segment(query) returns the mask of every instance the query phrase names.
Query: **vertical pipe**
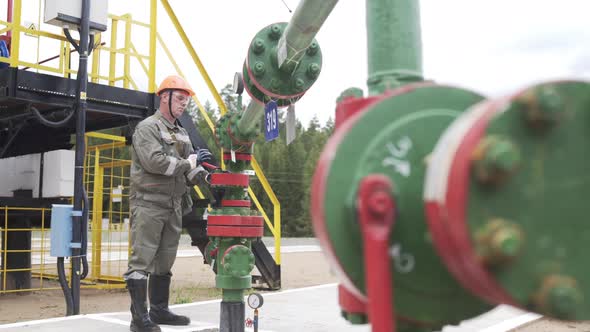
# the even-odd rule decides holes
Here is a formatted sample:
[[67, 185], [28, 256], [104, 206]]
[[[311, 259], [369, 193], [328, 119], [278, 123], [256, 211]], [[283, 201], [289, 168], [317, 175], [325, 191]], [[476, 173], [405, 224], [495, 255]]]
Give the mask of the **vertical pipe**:
[[90, 0], [82, 0], [82, 7], [80, 31], [79, 58], [79, 65], [77, 77], [77, 85], [76, 94], [77, 108], [75, 160], [74, 189], [74, 206], [72, 246], [72, 254], [71, 287], [73, 302], [73, 315], [79, 315], [80, 309], [81, 244], [84, 240], [87, 234], [82, 234], [82, 222], [86, 222], [82, 217], [83, 194], [84, 186], [83, 180], [85, 149], [85, 127], [86, 121], [88, 73], [87, 72], [89, 45], [89, 34]]
[[245, 331], [245, 304], [243, 300], [244, 294], [244, 289], [230, 289], [222, 288], [222, 301], [220, 305], [220, 325], [219, 332], [240, 332]]
[[127, 89], [129, 88], [130, 66], [130, 62], [131, 42], [131, 28], [132, 30], [131, 13], [124, 16], [126, 18], [125, 25], [125, 41], [124, 39], [125, 47], [124, 64], [123, 87]]
[[150, 25], [149, 58], [148, 91], [150, 93], [155, 93], [156, 91], [155, 75], [156, 67], [156, 50], [157, 28], [157, 0], [150, 0]]
[[422, 59], [419, 2], [412, 0], [367, 0], [366, 4], [368, 55], [368, 86], [370, 95], [380, 94], [386, 90], [395, 88], [403, 84], [422, 80]]
[[383, 175], [369, 175], [360, 180], [358, 192], [356, 199], [357, 218], [364, 245], [363, 252], [366, 290], [368, 309], [368, 316], [373, 332], [386, 332], [397, 331], [394, 308], [392, 262], [390, 258], [390, 238], [395, 222], [395, 202], [391, 196], [392, 186], [390, 179]]
[[11, 45], [10, 56], [10, 67], [14, 67], [17, 68], [19, 63], [20, 35], [21, 16], [22, 0], [14, 0], [12, 9], [12, 18], [13, 22], [12, 30], [15, 33], [11, 36], [11, 40], [10, 47]]

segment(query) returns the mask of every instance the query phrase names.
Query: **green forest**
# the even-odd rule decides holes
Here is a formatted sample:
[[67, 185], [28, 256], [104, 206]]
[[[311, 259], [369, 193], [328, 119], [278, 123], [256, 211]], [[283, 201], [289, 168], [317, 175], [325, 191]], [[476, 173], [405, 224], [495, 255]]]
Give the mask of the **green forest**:
[[[334, 125], [332, 118], [321, 126], [316, 116], [305, 126], [297, 119], [296, 128], [296, 137], [288, 146], [286, 142], [286, 130], [285, 125], [286, 109], [279, 110], [280, 124], [279, 138], [266, 143], [263, 133], [260, 134], [254, 146], [254, 154], [280, 203], [281, 207], [281, 232], [284, 237], [297, 237], [312, 236], [313, 232], [311, 224], [310, 207], [311, 182], [319, 156], [325, 143], [333, 131]], [[187, 109], [204, 139], [206, 139], [211, 151], [219, 161], [221, 152], [217, 148], [211, 131], [195, 103], [191, 102]], [[267, 214], [272, 219], [273, 207], [257, 178], [253, 175], [250, 182], [251, 187]], [[237, 96], [231, 93], [231, 86], [227, 85], [220, 94], [228, 110], [233, 111], [237, 110], [238, 106]], [[203, 105], [206, 112], [215, 123], [220, 116], [220, 109], [207, 101]]]

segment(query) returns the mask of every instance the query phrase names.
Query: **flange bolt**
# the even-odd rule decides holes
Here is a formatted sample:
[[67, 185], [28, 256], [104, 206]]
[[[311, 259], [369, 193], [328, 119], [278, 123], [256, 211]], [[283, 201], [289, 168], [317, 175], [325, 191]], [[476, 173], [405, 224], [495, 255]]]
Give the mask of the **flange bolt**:
[[255, 54], [259, 55], [263, 53], [265, 49], [265, 45], [263, 40], [259, 38], [257, 38], [253, 41], [252, 45], [252, 49]]
[[321, 68], [320, 68], [319, 64], [315, 63], [311, 63], [308, 67], [307, 71], [307, 75], [310, 79], [314, 79], [318, 77]]
[[542, 313], [556, 318], [570, 320], [577, 319], [579, 309], [583, 307], [583, 297], [575, 279], [568, 276], [560, 275], [550, 275], [544, 279], [540, 289], [534, 297], [534, 302], [538, 310]]

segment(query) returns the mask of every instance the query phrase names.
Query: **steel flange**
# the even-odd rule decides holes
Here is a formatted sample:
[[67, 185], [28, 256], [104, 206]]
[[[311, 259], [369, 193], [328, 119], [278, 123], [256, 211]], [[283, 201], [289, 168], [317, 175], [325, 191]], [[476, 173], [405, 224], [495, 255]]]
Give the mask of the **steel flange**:
[[427, 213], [435, 244], [453, 275], [467, 288], [490, 302], [509, 303], [563, 319], [590, 319], [590, 302], [581, 294], [590, 294], [590, 282], [586, 268], [578, 262], [586, 257], [580, 247], [590, 239], [590, 232], [582, 221], [587, 212], [587, 198], [590, 192], [585, 181], [590, 164], [584, 142], [590, 141], [590, 112], [590, 84], [585, 82], [562, 81], [546, 83], [531, 87], [508, 97], [476, 105], [450, 126], [436, 148], [428, 174], [425, 189]]
[[314, 39], [307, 49], [299, 50], [303, 55], [299, 61], [292, 66], [282, 69], [278, 66], [277, 54], [279, 47], [278, 43], [288, 23], [276, 23], [263, 28], [252, 40], [242, 71], [245, 87], [251, 97], [261, 103], [267, 103], [270, 99], [276, 100], [279, 107], [287, 106], [299, 100], [318, 78], [321, 71], [322, 61], [322, 54], [318, 42]]
[[329, 140], [321, 156], [313, 181], [312, 214], [315, 231], [329, 257], [347, 288], [361, 299], [366, 296], [362, 253], [363, 247], [358, 223], [355, 218], [355, 207], [354, 200], [357, 194], [359, 180], [369, 174], [384, 174], [392, 180], [397, 210], [396, 225], [390, 240], [391, 245], [390, 252], [394, 269], [394, 288], [396, 313], [401, 320], [417, 325], [439, 327], [443, 322], [456, 321], [481, 313], [488, 306], [469, 294], [451, 277], [431, 246], [424, 214], [422, 191], [424, 176], [430, 154], [443, 131], [462, 111], [482, 100], [481, 95], [457, 88], [424, 83], [404, 87], [385, 94], [342, 123]]

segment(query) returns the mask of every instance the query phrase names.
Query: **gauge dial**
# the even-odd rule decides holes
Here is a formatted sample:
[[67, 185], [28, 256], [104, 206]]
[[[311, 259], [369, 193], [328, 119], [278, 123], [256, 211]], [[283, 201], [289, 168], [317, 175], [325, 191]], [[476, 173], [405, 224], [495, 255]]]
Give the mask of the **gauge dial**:
[[236, 94], [240, 95], [243, 93], [244, 87], [242, 76], [239, 72], [236, 72], [234, 78], [233, 84], [232, 87], [232, 91]]
[[263, 296], [257, 293], [253, 293], [249, 295], [247, 300], [248, 304], [252, 309], [256, 309], [260, 308], [263, 304]]

